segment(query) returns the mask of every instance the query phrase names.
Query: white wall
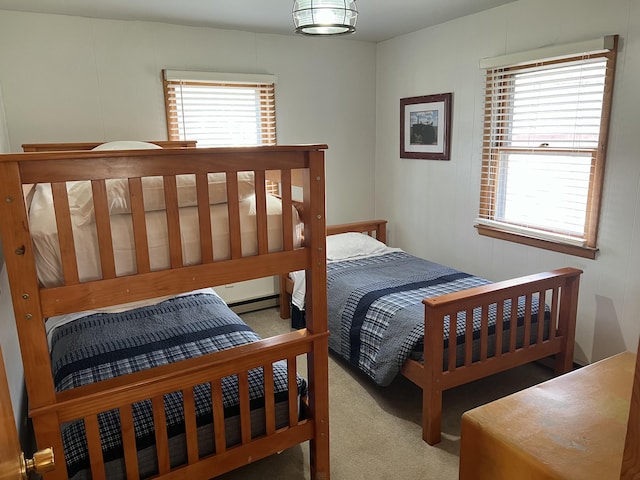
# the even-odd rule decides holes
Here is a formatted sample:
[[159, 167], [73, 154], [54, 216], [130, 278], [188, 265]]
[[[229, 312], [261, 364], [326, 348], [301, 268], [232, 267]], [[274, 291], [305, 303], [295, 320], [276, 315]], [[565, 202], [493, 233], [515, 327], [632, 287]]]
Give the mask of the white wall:
[[[0, 10], [0, 87], [3, 92], [11, 151], [19, 152], [23, 143], [75, 141], [106, 141], [122, 139], [154, 140], [167, 138], [161, 76], [161, 69], [217, 71], [239, 73], [268, 73], [278, 76], [276, 91], [278, 141], [282, 144], [314, 143], [329, 144], [326, 156], [327, 194], [327, 222], [338, 223], [373, 217], [375, 106], [375, 44], [343, 39], [315, 39], [179, 26], [155, 23], [98, 20], [76, 17], [22, 13]], [[0, 333], [15, 403], [21, 400], [22, 374], [5, 269], [0, 277]], [[235, 286], [226, 292], [232, 301], [243, 299]], [[252, 294], [265, 286], [263, 282], [251, 286]]]
[[[637, 137], [640, 120], [640, 96], [636, 88], [640, 83], [640, 2], [632, 0], [522, 0], [492, 10], [419, 31], [377, 45], [376, 216], [390, 219], [390, 239], [393, 244], [416, 254], [495, 280], [566, 266], [583, 268], [577, 330], [576, 361], [591, 362], [627, 349], [636, 351], [640, 332], [640, 168]], [[478, 61], [483, 58], [599, 37], [608, 34], [619, 34], [621, 38], [614, 98], [599, 239], [600, 254], [596, 260], [589, 260], [479, 236], [472, 225], [478, 211], [481, 159], [483, 72], [478, 69]], [[453, 92], [452, 152], [450, 161], [411, 160], [399, 158], [399, 98]]]

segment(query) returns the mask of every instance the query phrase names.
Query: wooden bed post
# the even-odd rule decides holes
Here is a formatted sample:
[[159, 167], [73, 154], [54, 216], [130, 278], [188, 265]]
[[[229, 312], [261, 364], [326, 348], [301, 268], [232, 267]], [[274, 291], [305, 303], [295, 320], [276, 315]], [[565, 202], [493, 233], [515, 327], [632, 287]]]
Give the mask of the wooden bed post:
[[[50, 363], [43, 316], [40, 304], [39, 286], [37, 280], [34, 253], [29, 231], [29, 224], [19, 168], [16, 162], [0, 163], [0, 190], [2, 194], [0, 201], [0, 233], [2, 237], [8, 274], [11, 281], [10, 287], [17, 332], [20, 340], [25, 382], [30, 410], [54, 403], [55, 395]], [[62, 456], [62, 440], [58, 427], [56, 414], [51, 414], [33, 419], [37, 445], [41, 448], [51, 447]], [[47, 474], [47, 478], [66, 478], [66, 469], [63, 462], [55, 471]], [[23, 225], [22, 229], [12, 228], [16, 225]], [[22, 346], [29, 345], [29, 349]]]
[[282, 274], [280, 277], [280, 285], [279, 300], [280, 304], [279, 306], [281, 319], [288, 319], [291, 315], [290, 298], [287, 292], [287, 281], [288, 275]]
[[559, 317], [558, 334], [563, 337], [564, 348], [556, 355], [555, 362], [555, 374], [559, 375], [573, 370], [573, 361], [575, 342], [575, 336], [579, 289], [580, 275], [581, 272], [568, 277], [565, 284], [561, 290]]
[[[325, 186], [324, 177], [324, 151], [313, 151], [309, 154], [309, 169], [304, 178], [304, 209], [310, 213], [305, 216], [304, 230], [305, 234], [305, 246], [310, 247], [311, 263], [313, 268], [306, 271], [306, 328], [312, 334], [326, 332], [328, 328], [327, 315], [326, 280], [326, 227], [324, 197]], [[328, 480], [330, 476], [329, 443], [329, 418], [328, 377], [328, 334], [316, 341], [308, 363], [308, 372], [310, 388], [315, 388], [311, 395], [310, 409], [315, 422], [315, 438], [310, 441], [311, 478], [317, 480]], [[315, 288], [315, 284], [325, 286], [321, 288]]]
[[444, 323], [444, 317], [434, 305], [428, 303], [429, 298], [422, 301], [425, 305], [424, 364], [424, 382], [422, 386], [423, 404], [422, 420], [423, 424], [422, 435], [424, 441], [433, 446], [441, 441], [441, 424], [443, 388], [441, 382], [442, 374], [442, 365], [444, 353], [443, 335]]

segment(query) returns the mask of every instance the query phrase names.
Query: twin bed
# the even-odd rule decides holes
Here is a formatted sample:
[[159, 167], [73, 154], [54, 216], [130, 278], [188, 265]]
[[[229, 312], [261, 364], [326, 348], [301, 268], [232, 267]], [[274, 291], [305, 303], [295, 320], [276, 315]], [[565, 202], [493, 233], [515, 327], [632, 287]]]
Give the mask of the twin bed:
[[[38, 447], [54, 447], [57, 468], [45, 478], [211, 478], [297, 444], [310, 440], [312, 478], [329, 478], [327, 341], [325, 271], [324, 145], [247, 148], [197, 149], [166, 143], [160, 148], [137, 149], [138, 145], [92, 150], [93, 144], [65, 145], [25, 146], [33, 152], [0, 156], [1, 231], [23, 361], [29, 406]], [[310, 283], [320, 286], [309, 297], [313, 317], [306, 330], [261, 340], [209, 287], [279, 274], [298, 269], [308, 270]], [[291, 172], [304, 177], [304, 207], [314, 216], [302, 225], [292, 201]], [[276, 199], [265, 192], [265, 174], [274, 171], [281, 177], [282, 199]], [[297, 374], [297, 356], [307, 355], [306, 379]]]
[[[163, 478], [211, 478], [301, 442], [310, 441], [311, 477], [329, 479], [328, 345], [382, 385], [401, 372], [423, 389], [423, 437], [430, 445], [439, 442], [442, 390], [554, 354], [558, 374], [571, 370], [580, 271], [570, 268], [494, 283], [436, 265], [430, 274], [416, 271], [412, 282], [424, 288], [447, 284], [428, 298], [419, 290], [407, 344], [388, 327], [396, 320], [379, 309], [379, 298], [364, 290], [352, 295], [336, 277], [350, 284], [361, 275], [378, 293], [397, 287], [384, 278], [363, 273], [371, 261], [381, 273], [379, 261], [391, 255], [409, 267], [416, 261], [398, 250], [374, 252], [373, 260], [351, 255], [329, 265], [330, 280], [327, 284], [327, 235], [353, 233], [386, 242], [385, 220], [325, 228], [324, 145], [204, 149], [166, 142], [154, 149], [91, 150], [96, 144], [24, 145], [25, 153], [0, 156], [1, 230], [23, 360], [29, 404], [38, 447], [54, 446], [58, 468], [46, 478], [137, 478], [155, 474]], [[276, 275], [286, 279], [294, 271], [303, 271], [306, 329], [262, 340], [225, 306], [209, 287]], [[302, 177], [302, 208], [294, 207], [292, 177]], [[291, 283], [283, 279], [281, 293], [282, 316], [287, 318]], [[279, 177], [281, 197], [266, 194], [265, 178]], [[448, 318], [456, 318], [456, 348], [448, 348]], [[307, 355], [307, 378], [296, 374], [297, 355]], [[342, 304], [327, 303], [327, 293], [344, 297]], [[391, 341], [399, 346], [378, 354]], [[403, 298], [395, 312], [408, 306]], [[334, 330], [329, 340], [328, 316]]]
[[[400, 373], [423, 389], [423, 439], [433, 445], [441, 440], [442, 391], [500, 371], [555, 354], [555, 370], [558, 375], [572, 369], [576, 315], [580, 270], [567, 268], [495, 283], [448, 267], [424, 260], [386, 246], [386, 220], [329, 226], [326, 248], [327, 266], [329, 348], [380, 386], [387, 386]], [[286, 318], [290, 315], [289, 304], [293, 303], [294, 313], [304, 305], [304, 272], [294, 272], [282, 280], [281, 317]], [[450, 333], [450, 319], [455, 319], [456, 328]]]

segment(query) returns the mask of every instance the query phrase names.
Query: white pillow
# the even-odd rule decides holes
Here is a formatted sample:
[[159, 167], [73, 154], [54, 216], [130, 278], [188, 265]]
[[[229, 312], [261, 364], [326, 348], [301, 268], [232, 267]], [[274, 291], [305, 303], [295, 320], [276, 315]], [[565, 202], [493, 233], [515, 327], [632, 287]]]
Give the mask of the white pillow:
[[[69, 204], [76, 225], [84, 225], [94, 220], [94, 209], [91, 184], [88, 180], [75, 183], [68, 188]], [[111, 179], [106, 181], [107, 201], [110, 214], [131, 214], [128, 179]], [[164, 196], [164, 182], [162, 176], [142, 177], [144, 211], [148, 212], [162, 210], [166, 208]], [[197, 205], [197, 196], [195, 175], [177, 175], [176, 180], [178, 207], [189, 207]], [[213, 205], [227, 202], [227, 196], [226, 177], [225, 173], [209, 173], [208, 180], [209, 203]], [[93, 150], [117, 150], [158, 149], [163, 148], [152, 143], [137, 141], [113, 141], [96, 146]], [[254, 172], [238, 172], [238, 200], [242, 201], [252, 196], [254, 192]]]
[[345, 233], [327, 236], [326, 243], [327, 260], [340, 260], [354, 257], [384, 253], [390, 249], [383, 243], [364, 233], [350, 232]]
[[139, 141], [113, 141], [111, 142], [104, 143], [93, 148], [92, 150], [100, 151], [105, 150], [124, 150], [147, 149], [158, 149], [163, 148], [158, 145], [152, 143]]

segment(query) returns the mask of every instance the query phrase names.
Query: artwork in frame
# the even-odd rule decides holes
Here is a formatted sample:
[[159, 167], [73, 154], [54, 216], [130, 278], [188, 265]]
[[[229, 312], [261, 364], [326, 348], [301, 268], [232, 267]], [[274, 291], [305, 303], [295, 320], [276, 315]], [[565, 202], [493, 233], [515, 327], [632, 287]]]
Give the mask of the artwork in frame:
[[450, 160], [451, 134], [451, 113], [452, 93], [437, 94], [400, 99], [400, 158], [444, 160]]

